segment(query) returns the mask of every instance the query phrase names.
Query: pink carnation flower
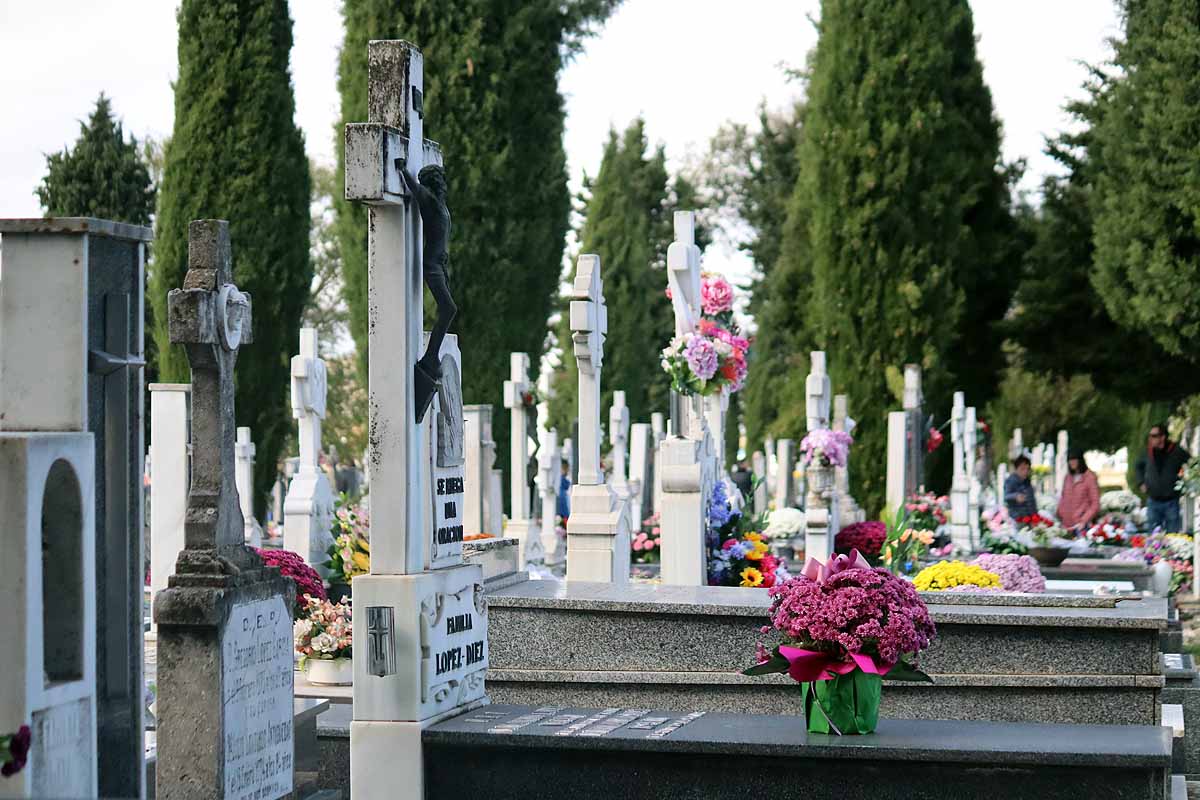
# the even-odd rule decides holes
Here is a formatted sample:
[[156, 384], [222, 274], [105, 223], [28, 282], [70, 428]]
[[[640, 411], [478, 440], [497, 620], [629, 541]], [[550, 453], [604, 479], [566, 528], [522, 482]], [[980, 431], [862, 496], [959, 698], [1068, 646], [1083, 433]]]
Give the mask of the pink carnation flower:
[[701, 286], [701, 305], [704, 313], [711, 315], [721, 314], [732, 309], [733, 301], [733, 287], [726, 279], [720, 276], [704, 276]]

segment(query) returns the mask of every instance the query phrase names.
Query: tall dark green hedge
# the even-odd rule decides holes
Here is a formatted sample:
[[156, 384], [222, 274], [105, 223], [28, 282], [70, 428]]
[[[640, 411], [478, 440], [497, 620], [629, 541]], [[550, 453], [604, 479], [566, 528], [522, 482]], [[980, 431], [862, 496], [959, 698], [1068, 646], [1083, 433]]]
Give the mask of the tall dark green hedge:
[[[643, 120], [638, 118], [621, 135], [611, 129], [596, 177], [587, 182], [583, 225], [579, 232], [580, 252], [599, 255], [608, 315], [608, 335], [604, 350], [601, 409], [605, 425], [613, 390], [624, 390], [632, 421], [648, 421], [654, 411], [668, 412], [669, 381], [661, 368], [661, 352], [674, 333], [674, 317], [667, 295], [666, 252], [674, 237], [674, 210], [694, 210], [698, 199], [690, 183], [683, 179], [670, 180], [662, 146], [649, 153]], [[568, 315], [564, 314], [559, 326], [559, 344], [564, 357], [555, 377], [550, 419], [559, 430], [569, 430], [577, 414], [577, 369], [572, 346]], [[709, 236], [699, 224], [696, 231], [696, 243], [703, 248]]]
[[999, 160], [1000, 132], [976, 54], [972, 16], [967, 0], [826, 0], [822, 4], [818, 43], [811, 62], [797, 182], [784, 235], [782, 254], [768, 281], [789, 288], [796, 304], [788, 319], [801, 321], [807, 332], [796, 339], [827, 351], [835, 391], [848, 393], [857, 420], [854, 477], [856, 498], [873, 514], [882, 505], [886, 458], [886, 412], [897, 405], [887, 378], [908, 361], [923, 364], [925, 394], [931, 411], [948, 410], [953, 389], [971, 388], [970, 404], [982, 406], [988, 398], [979, 371], [1000, 365], [1000, 338], [992, 327], [1007, 308], [1016, 280], [1015, 267], [1006, 264], [1013, 227], [1006, 177]]
[[167, 291], [180, 286], [187, 267], [187, 225], [196, 218], [219, 218], [229, 220], [237, 286], [253, 295], [254, 341], [238, 353], [236, 408], [238, 425], [250, 425], [257, 448], [255, 508], [262, 511], [286, 434], [293, 423], [288, 403], [290, 357], [298, 346], [298, 330], [313, 273], [309, 255], [309, 213], [310, 179], [302, 135], [293, 120], [295, 107], [289, 65], [293, 29], [286, 0], [183, 0], [178, 11], [178, 77], [175, 83], [175, 124], [165, 155], [150, 296], [155, 313], [154, 337], [159, 348], [160, 374], [163, 381], [188, 381], [190, 372], [182, 348], [170, 345], [165, 323]]
[[80, 121], [80, 135], [73, 147], [47, 155], [47, 174], [35, 192], [47, 216], [88, 216], [148, 226], [154, 211], [155, 191], [148, 168], [136, 138], [125, 139], [121, 122], [113, 116], [110, 101], [102, 92], [87, 123]]
[[1095, 285], [1109, 313], [1119, 323], [1196, 365], [1200, 338], [1200, 102], [1200, 3], [1195, 0], [1124, 0], [1120, 3], [1125, 19], [1125, 35], [1116, 42], [1115, 64], [1123, 74], [1110, 82], [1100, 97], [1101, 112], [1093, 130], [1094, 195]]

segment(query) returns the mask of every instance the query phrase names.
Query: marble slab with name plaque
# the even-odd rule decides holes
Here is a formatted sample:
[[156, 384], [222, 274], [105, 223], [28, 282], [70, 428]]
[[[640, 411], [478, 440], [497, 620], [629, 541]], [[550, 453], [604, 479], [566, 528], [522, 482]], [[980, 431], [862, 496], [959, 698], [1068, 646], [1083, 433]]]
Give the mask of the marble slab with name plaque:
[[277, 596], [234, 606], [222, 640], [224, 673], [222, 682], [225, 741], [224, 756], [225, 799], [230, 800], [271, 800], [289, 794], [293, 787], [293, 646], [291, 617], [282, 597]]
[[702, 711], [680, 714], [639, 709], [606, 708], [602, 709], [574, 709], [558, 706], [545, 706], [534, 709], [521, 709], [520, 713], [508, 712], [495, 708], [486, 708], [464, 715], [460, 722], [491, 734], [515, 734], [519, 732], [530, 734], [563, 737], [577, 736], [586, 738], [605, 737], [617, 731], [637, 738], [658, 739], [665, 737], [705, 715]]

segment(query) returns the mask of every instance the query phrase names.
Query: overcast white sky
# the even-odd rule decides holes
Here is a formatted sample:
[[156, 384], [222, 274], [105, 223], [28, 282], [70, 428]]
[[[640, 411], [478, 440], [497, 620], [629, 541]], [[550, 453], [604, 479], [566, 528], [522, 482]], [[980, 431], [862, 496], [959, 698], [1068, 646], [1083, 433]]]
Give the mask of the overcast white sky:
[[[752, 121], [761, 97], [772, 106], [784, 106], [799, 90], [783, 78], [782, 65], [801, 66], [816, 37], [807, 16], [818, 13], [819, 0], [627, 0], [563, 75], [562, 87], [568, 98], [566, 145], [574, 184], [585, 170], [594, 175], [609, 126], [623, 127], [638, 113], [645, 115], [650, 141], [662, 141], [674, 165], [701, 149], [725, 120]], [[99, 91], [108, 93], [128, 132], [140, 136], [168, 136], [173, 122], [171, 81], [176, 75], [175, 1], [165, 0], [58, 0], [54, 2], [0, 1], [0, 217], [38, 216], [41, 212], [33, 192], [45, 171], [44, 155], [73, 142]], [[1067, 124], [1061, 108], [1067, 98], [1079, 96], [1084, 70], [1079, 62], [1099, 62], [1109, 55], [1106, 39], [1120, 32], [1113, 0], [974, 0], [975, 25], [986, 78], [1004, 129], [1005, 159], [1028, 158], [1030, 169], [1023, 186], [1033, 188], [1051, 165], [1041, 153], [1043, 138]], [[311, 157], [333, 161], [333, 126], [337, 111], [336, 61], [341, 39], [339, 0], [294, 0], [295, 47], [291, 58], [299, 124], [305, 132]], [[739, 274], [745, 262], [715, 251], [707, 263]], [[432, 119], [428, 134], [436, 139], [436, 121]]]

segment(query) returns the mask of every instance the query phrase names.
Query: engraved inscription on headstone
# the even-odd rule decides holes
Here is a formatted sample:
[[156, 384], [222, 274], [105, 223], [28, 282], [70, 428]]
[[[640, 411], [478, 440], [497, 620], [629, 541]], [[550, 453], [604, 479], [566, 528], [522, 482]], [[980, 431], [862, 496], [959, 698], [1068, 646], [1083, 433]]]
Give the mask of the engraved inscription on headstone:
[[368, 669], [370, 674], [381, 677], [396, 674], [396, 658], [394, 618], [394, 609], [389, 606], [370, 606], [365, 609], [367, 614], [368, 654]]
[[488, 663], [486, 611], [482, 585], [467, 585], [458, 593], [437, 593], [424, 603], [421, 610], [421, 681], [422, 701], [441, 702], [445, 697], [462, 693], [464, 687], [473, 688], [476, 682], [482, 682]]
[[32, 774], [32, 797], [49, 798], [83, 797], [95, 792], [90, 764], [94, 761], [92, 730], [92, 699], [82, 698], [72, 702], [33, 712], [31, 730], [32, 735], [29, 761]]
[[[431, 431], [431, 469], [432, 519], [430, 555], [430, 568], [435, 569], [457, 566], [462, 563], [462, 545], [464, 534], [465, 494], [464, 419], [457, 355], [457, 350], [444, 355], [442, 361], [443, 376], [436, 406], [435, 422]], [[443, 349], [455, 347], [454, 341], [447, 341]]]
[[222, 684], [225, 743], [224, 783], [226, 800], [272, 800], [292, 792], [293, 760], [293, 646], [291, 617], [282, 597], [274, 597], [234, 606], [222, 640], [224, 674]]

